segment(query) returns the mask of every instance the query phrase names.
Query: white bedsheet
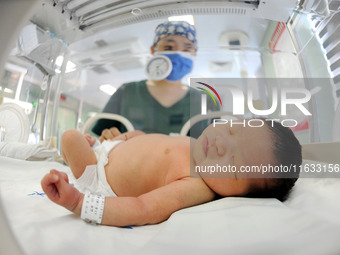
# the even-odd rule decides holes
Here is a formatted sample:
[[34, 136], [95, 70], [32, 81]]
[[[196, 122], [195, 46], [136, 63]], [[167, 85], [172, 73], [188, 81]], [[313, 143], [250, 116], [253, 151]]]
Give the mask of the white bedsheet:
[[88, 225], [65, 209], [49, 201], [47, 197], [42, 192], [40, 181], [44, 174], [53, 168], [70, 173], [69, 168], [58, 163], [52, 162], [32, 162], [15, 159], [0, 157], [0, 190], [5, 211], [14, 233], [20, 245], [26, 254], [166, 254], [287, 254], [340, 254], [340, 179], [300, 179], [297, 183], [289, 200], [284, 203], [271, 199], [226, 198], [176, 212], [167, 221], [157, 225], [127, 228]]

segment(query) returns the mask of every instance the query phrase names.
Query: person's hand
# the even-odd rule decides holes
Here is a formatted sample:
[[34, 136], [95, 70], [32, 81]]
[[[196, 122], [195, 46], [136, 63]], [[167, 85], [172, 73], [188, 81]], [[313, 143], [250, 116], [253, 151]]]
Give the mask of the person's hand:
[[120, 135], [121, 135], [121, 132], [117, 129], [119, 128], [114, 127], [109, 129], [104, 129], [102, 132], [100, 138], [99, 136], [99, 140], [101, 143], [105, 140], [111, 140]]
[[56, 170], [50, 170], [50, 172], [42, 179], [41, 184], [43, 190], [51, 201], [66, 208], [67, 209], [73, 212], [82, 199], [82, 195], [77, 189], [70, 185], [67, 174]]

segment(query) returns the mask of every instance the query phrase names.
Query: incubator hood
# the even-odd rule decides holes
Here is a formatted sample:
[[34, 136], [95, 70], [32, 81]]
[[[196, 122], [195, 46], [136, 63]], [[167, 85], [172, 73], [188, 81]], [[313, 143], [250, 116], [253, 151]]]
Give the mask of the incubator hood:
[[[315, 108], [315, 116], [307, 140], [316, 141], [331, 140], [332, 127], [324, 128], [320, 123], [320, 118], [332, 126], [334, 113], [337, 107], [340, 92], [339, 53], [339, 1], [333, 0], [316, 1], [312, 0], [244, 1], [239, 0], [225, 1], [202, 1], [196, 0], [184, 1], [136, 0], [124, 1], [102, 0], [46, 0], [34, 2], [30, 11], [21, 16], [20, 8], [24, 5], [19, 1], [3, 1], [2, 13], [1, 65], [4, 69], [4, 83], [1, 90], [1, 102], [18, 102], [30, 116], [32, 130], [38, 131], [40, 140], [52, 136], [58, 136], [62, 131], [73, 126], [80, 129], [88, 118], [101, 111], [110, 96], [99, 90], [100, 86], [109, 84], [113, 90], [130, 81], [145, 79], [144, 67], [150, 56], [153, 35], [156, 25], [170, 17], [190, 15], [197, 28], [198, 50], [191, 77], [234, 78], [324, 78], [329, 80], [320, 93], [317, 85], [309, 84], [304, 86], [316, 95], [308, 108]], [[58, 112], [70, 115], [70, 124], [58, 126]], [[265, 106], [268, 102], [262, 97], [270, 92], [268, 87], [258, 93]], [[320, 103], [324, 97], [328, 98], [327, 103]]]
[[[330, 79], [323, 89], [324, 95], [316, 94], [315, 98], [318, 102], [319, 112], [332, 125], [332, 116], [336, 108], [340, 89], [338, 51], [339, 31], [338, 22], [339, 18], [338, 1], [297, 1], [293, 0], [267, 1], [154, 1], [120, 1], [100, 0], [96, 1], [76, 0], [46, 0], [37, 2], [32, 15], [21, 23], [21, 29], [3, 25], [12, 39], [10, 45], [1, 40], [5, 48], [2, 63], [12, 64], [27, 70], [26, 74], [7, 69], [7, 75], [15, 74], [24, 76], [20, 94], [23, 99], [18, 101], [34, 101], [35, 105], [40, 104], [40, 109], [25, 106], [32, 116], [31, 121], [41, 119], [40, 123], [33, 123], [40, 131], [40, 139], [52, 136], [59, 136], [62, 131], [73, 126], [79, 129], [91, 115], [98, 113], [109, 99], [109, 95], [102, 92], [99, 86], [108, 84], [114, 89], [129, 81], [145, 79], [144, 66], [151, 55], [150, 48], [154, 34], [154, 28], [169, 17], [190, 15], [197, 28], [198, 50], [191, 77], [232, 78], [322, 78]], [[305, 139], [316, 141], [330, 139], [331, 127], [322, 132], [316, 116], [315, 124]], [[62, 108], [59, 114], [66, 114], [70, 116], [68, 124], [58, 126], [58, 107]], [[264, 106], [270, 102], [263, 97], [271, 91], [268, 87], [259, 91], [259, 100], [264, 101]], [[26, 89], [29, 95], [38, 94], [40, 98], [26, 99], [22, 91]], [[307, 84], [306, 88], [315, 92], [317, 85]], [[326, 104], [319, 104], [323, 96], [330, 98]], [[7, 88], [15, 92], [16, 83]], [[11, 97], [8, 93], [3, 93], [7, 99]], [[188, 77], [185, 77], [185, 83], [189, 84]], [[315, 107], [311, 101], [310, 108]], [[9, 58], [4, 57], [11, 52]]]
[[[86, 121], [101, 110], [110, 97], [98, 88], [105, 83], [116, 88], [129, 81], [145, 79], [144, 66], [150, 55], [150, 48], [156, 25], [172, 16], [180, 16], [191, 15], [197, 28], [199, 45], [192, 77], [250, 79], [254, 78], [297, 79], [301, 81], [300, 87], [308, 89], [312, 94], [312, 98], [306, 107], [314, 114], [307, 121], [299, 116], [293, 116], [301, 121], [303, 128], [296, 133], [302, 143], [321, 142], [328, 142], [340, 139], [340, 109], [339, 105], [340, 87], [340, 0], [228, 0], [213, 0], [209, 1], [197, 0], [128, 0], [124, 1], [112, 0], [1, 0], [0, 5], [0, 73], [2, 77], [0, 84], [0, 105], [4, 103], [17, 103], [29, 117], [30, 142], [35, 143], [54, 136], [59, 141], [64, 130], [72, 128], [81, 129]], [[12, 236], [0, 203], [0, 227], [1, 253], [4, 249], [7, 254], [20, 254], [21, 252]], [[257, 87], [259, 105], [268, 105], [267, 94], [272, 91], [270, 87]], [[221, 93], [221, 97], [228, 99], [228, 95]]]
[[[24, 6], [21, 1], [3, 1], [1, 29], [2, 33], [1, 48], [1, 66], [4, 71], [4, 83], [1, 90], [1, 101], [12, 103], [16, 101], [23, 107], [30, 118], [32, 132], [37, 134], [39, 140], [53, 136], [59, 137], [63, 130], [70, 128], [81, 128], [88, 118], [101, 111], [110, 96], [100, 90], [101, 86], [111, 87], [113, 91], [126, 82], [145, 79], [144, 66], [151, 56], [150, 51], [155, 27], [168, 18], [190, 16], [197, 29], [198, 49], [192, 73], [183, 80], [189, 85], [189, 77], [232, 78], [300, 78], [319, 78], [326, 79], [320, 93], [320, 85], [307, 82], [303, 86], [314, 93], [313, 101], [307, 106], [315, 111], [307, 134], [302, 135], [304, 141], [328, 141], [332, 139], [334, 114], [337, 107], [340, 94], [339, 29], [339, 1], [333, 0], [290, 0], [244, 1], [238, 0], [224, 1], [220, 0], [212, 1], [136, 0], [124, 1], [102, 0], [46, 0], [35, 1], [30, 10], [21, 15]], [[261, 106], [270, 104], [266, 95], [271, 92], [269, 87], [257, 88], [258, 98]], [[61, 124], [66, 115], [68, 124]], [[325, 124], [320, 124], [321, 118]], [[322, 102], [325, 97], [329, 100]], [[14, 20], [17, 14], [19, 18]]]

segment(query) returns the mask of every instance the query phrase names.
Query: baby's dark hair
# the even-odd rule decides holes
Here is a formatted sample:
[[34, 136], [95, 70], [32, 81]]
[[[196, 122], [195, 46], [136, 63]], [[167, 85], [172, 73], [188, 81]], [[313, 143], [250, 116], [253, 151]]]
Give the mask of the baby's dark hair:
[[270, 122], [264, 121], [272, 133], [273, 137], [274, 145], [274, 154], [276, 162], [276, 166], [284, 167], [290, 170], [289, 172], [279, 171], [278, 173], [274, 173], [272, 178], [268, 178], [266, 187], [264, 190], [256, 187], [251, 188], [251, 189], [247, 196], [249, 197], [266, 198], [276, 198], [282, 202], [286, 200], [292, 188], [297, 180], [299, 176], [299, 172], [302, 161], [302, 157], [301, 146], [299, 142], [290, 128], [282, 126], [282, 124], [274, 121]]

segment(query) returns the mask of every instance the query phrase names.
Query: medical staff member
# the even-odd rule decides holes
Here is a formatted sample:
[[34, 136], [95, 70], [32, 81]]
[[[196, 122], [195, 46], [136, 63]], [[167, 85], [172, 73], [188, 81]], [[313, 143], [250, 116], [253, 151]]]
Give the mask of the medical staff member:
[[[168, 135], [172, 133], [179, 133], [183, 125], [193, 116], [201, 113], [201, 92], [194, 88], [184, 85], [181, 80], [186, 75], [191, 72], [193, 66], [193, 62], [197, 49], [196, 30], [194, 26], [184, 21], [168, 21], [158, 25], [155, 31], [155, 35], [151, 51], [154, 56], [164, 55], [170, 59], [172, 65], [172, 69], [168, 76], [160, 80], [154, 78], [155, 74], [155, 70], [150, 70], [150, 74], [146, 73], [150, 78], [147, 80], [137, 81], [124, 84], [113, 94], [103, 110], [104, 113], [113, 113], [121, 115], [127, 118], [133, 125], [135, 129], [143, 131], [147, 133], [163, 133]], [[108, 129], [116, 127], [122, 132], [126, 131], [125, 127], [118, 122], [110, 120], [102, 119], [97, 122], [92, 131], [98, 135], [102, 135], [105, 139], [110, 139], [111, 134]], [[190, 130], [190, 136], [197, 137], [207, 125], [207, 123], [199, 123]], [[214, 104], [210, 97], [207, 97], [207, 111], [216, 111], [220, 108]], [[163, 68], [166, 63], [158, 65], [158, 67], [156, 62], [156, 68]]]

